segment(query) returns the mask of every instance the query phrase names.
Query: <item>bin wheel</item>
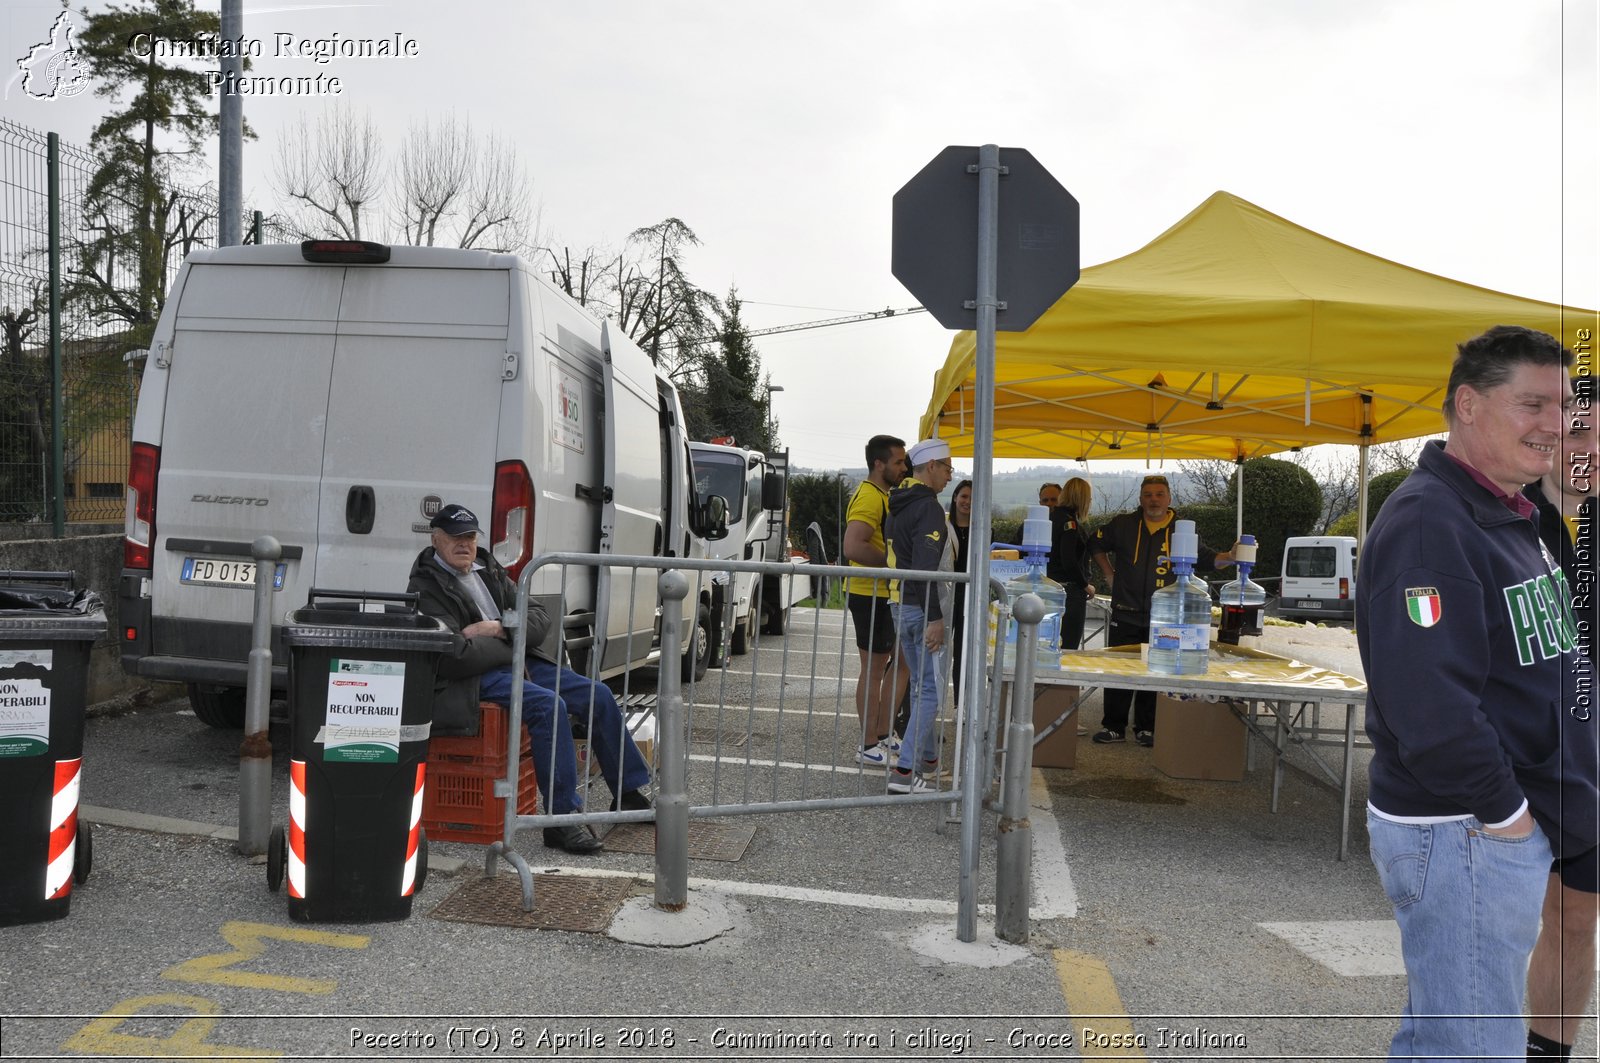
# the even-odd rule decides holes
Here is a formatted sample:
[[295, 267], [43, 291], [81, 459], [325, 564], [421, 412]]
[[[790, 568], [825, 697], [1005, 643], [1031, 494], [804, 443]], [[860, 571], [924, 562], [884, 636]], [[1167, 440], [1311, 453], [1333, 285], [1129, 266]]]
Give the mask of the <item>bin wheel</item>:
[[93, 858], [92, 824], [80, 823], [75, 842], [73, 866], [73, 881], [80, 885], [86, 882], [91, 873]]
[[270, 891], [277, 893], [283, 883], [286, 860], [286, 838], [284, 829], [280, 826], [273, 829], [269, 836], [266, 867], [267, 883]]
[[417, 854], [417, 867], [414, 882], [413, 893], [419, 893], [423, 888], [427, 878], [428, 868], [428, 844], [425, 830], [419, 830], [419, 834]]

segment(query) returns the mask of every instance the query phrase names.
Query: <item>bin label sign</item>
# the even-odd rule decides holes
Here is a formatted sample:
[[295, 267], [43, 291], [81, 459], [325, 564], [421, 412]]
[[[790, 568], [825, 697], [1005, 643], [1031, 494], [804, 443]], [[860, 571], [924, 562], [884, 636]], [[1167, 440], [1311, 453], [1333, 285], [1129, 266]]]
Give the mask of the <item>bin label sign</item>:
[[399, 759], [405, 666], [402, 662], [333, 659], [330, 663], [326, 721], [322, 734], [324, 741], [323, 762], [378, 763], [397, 763]]
[[0, 758], [39, 756], [49, 751], [51, 691], [49, 684], [53, 651], [48, 649], [0, 650]]

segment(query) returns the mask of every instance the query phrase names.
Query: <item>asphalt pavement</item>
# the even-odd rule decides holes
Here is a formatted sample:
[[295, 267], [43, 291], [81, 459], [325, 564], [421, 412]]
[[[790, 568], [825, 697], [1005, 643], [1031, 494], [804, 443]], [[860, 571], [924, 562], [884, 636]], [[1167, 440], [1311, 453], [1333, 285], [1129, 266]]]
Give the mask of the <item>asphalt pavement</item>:
[[[751, 832], [738, 860], [692, 859], [690, 909], [673, 915], [652, 909], [652, 856], [612, 850], [584, 859], [542, 848], [536, 834], [516, 838], [546, 889], [609, 890], [610, 919], [587, 933], [445, 919], [483, 884], [483, 846], [432, 842], [432, 870], [406, 921], [311, 925], [290, 920], [284, 894], [268, 891], [262, 858], [239, 856], [231, 839], [238, 819], [238, 735], [206, 728], [176, 699], [90, 719], [85, 755], [82, 818], [95, 823], [93, 869], [64, 920], [0, 929], [0, 1058], [195, 1057], [245, 1053], [300, 1058], [888, 1058], [1372, 1059], [1384, 1056], [1405, 991], [1391, 914], [1364, 850], [1364, 765], [1358, 765], [1351, 860], [1337, 861], [1338, 794], [1299, 769], [1285, 774], [1277, 814], [1270, 812], [1271, 762], [1262, 752], [1242, 783], [1172, 779], [1153, 768], [1151, 749], [1080, 743], [1076, 768], [1033, 771], [1033, 918], [1025, 945], [993, 937], [996, 815], [983, 812], [979, 940], [957, 941], [958, 833], [937, 804], [731, 817], [722, 822]], [[839, 652], [837, 616], [796, 609], [786, 658], [773, 638], [710, 678], [727, 706], [794, 707], [800, 696], [850, 720], [855, 651]], [[1264, 648], [1348, 672], [1354, 641], [1319, 629], [1274, 628]], [[275, 726], [274, 823], [287, 820], [286, 730]], [[727, 729], [696, 730], [690, 772], [703, 781], [713, 740]], [[808, 672], [845, 682], [797, 682]]]

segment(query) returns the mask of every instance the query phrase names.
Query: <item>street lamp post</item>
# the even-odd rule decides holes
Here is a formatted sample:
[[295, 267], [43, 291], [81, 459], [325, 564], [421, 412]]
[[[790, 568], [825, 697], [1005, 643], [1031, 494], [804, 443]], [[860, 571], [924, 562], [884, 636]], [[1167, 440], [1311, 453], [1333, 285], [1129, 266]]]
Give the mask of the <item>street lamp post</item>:
[[773, 442], [774, 428], [772, 417], [772, 393], [785, 391], [784, 386], [767, 384], [765, 388], [766, 392], [766, 420], [767, 442], [769, 449]]

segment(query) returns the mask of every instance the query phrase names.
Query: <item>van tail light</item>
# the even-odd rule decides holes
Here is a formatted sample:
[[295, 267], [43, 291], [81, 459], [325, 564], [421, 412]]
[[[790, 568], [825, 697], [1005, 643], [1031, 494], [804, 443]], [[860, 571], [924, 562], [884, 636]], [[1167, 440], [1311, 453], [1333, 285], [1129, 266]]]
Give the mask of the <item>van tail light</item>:
[[144, 443], [134, 443], [131, 448], [125, 507], [124, 568], [150, 570], [153, 566], [153, 545], [155, 538], [156, 489], [159, 465], [159, 447]]
[[1339, 599], [1344, 600], [1349, 598], [1349, 579], [1342, 576], [1339, 580]]
[[526, 465], [519, 461], [507, 461], [496, 464], [490, 525], [491, 553], [507, 570], [513, 580], [518, 579], [523, 568], [533, 555], [534, 507], [533, 485]]

